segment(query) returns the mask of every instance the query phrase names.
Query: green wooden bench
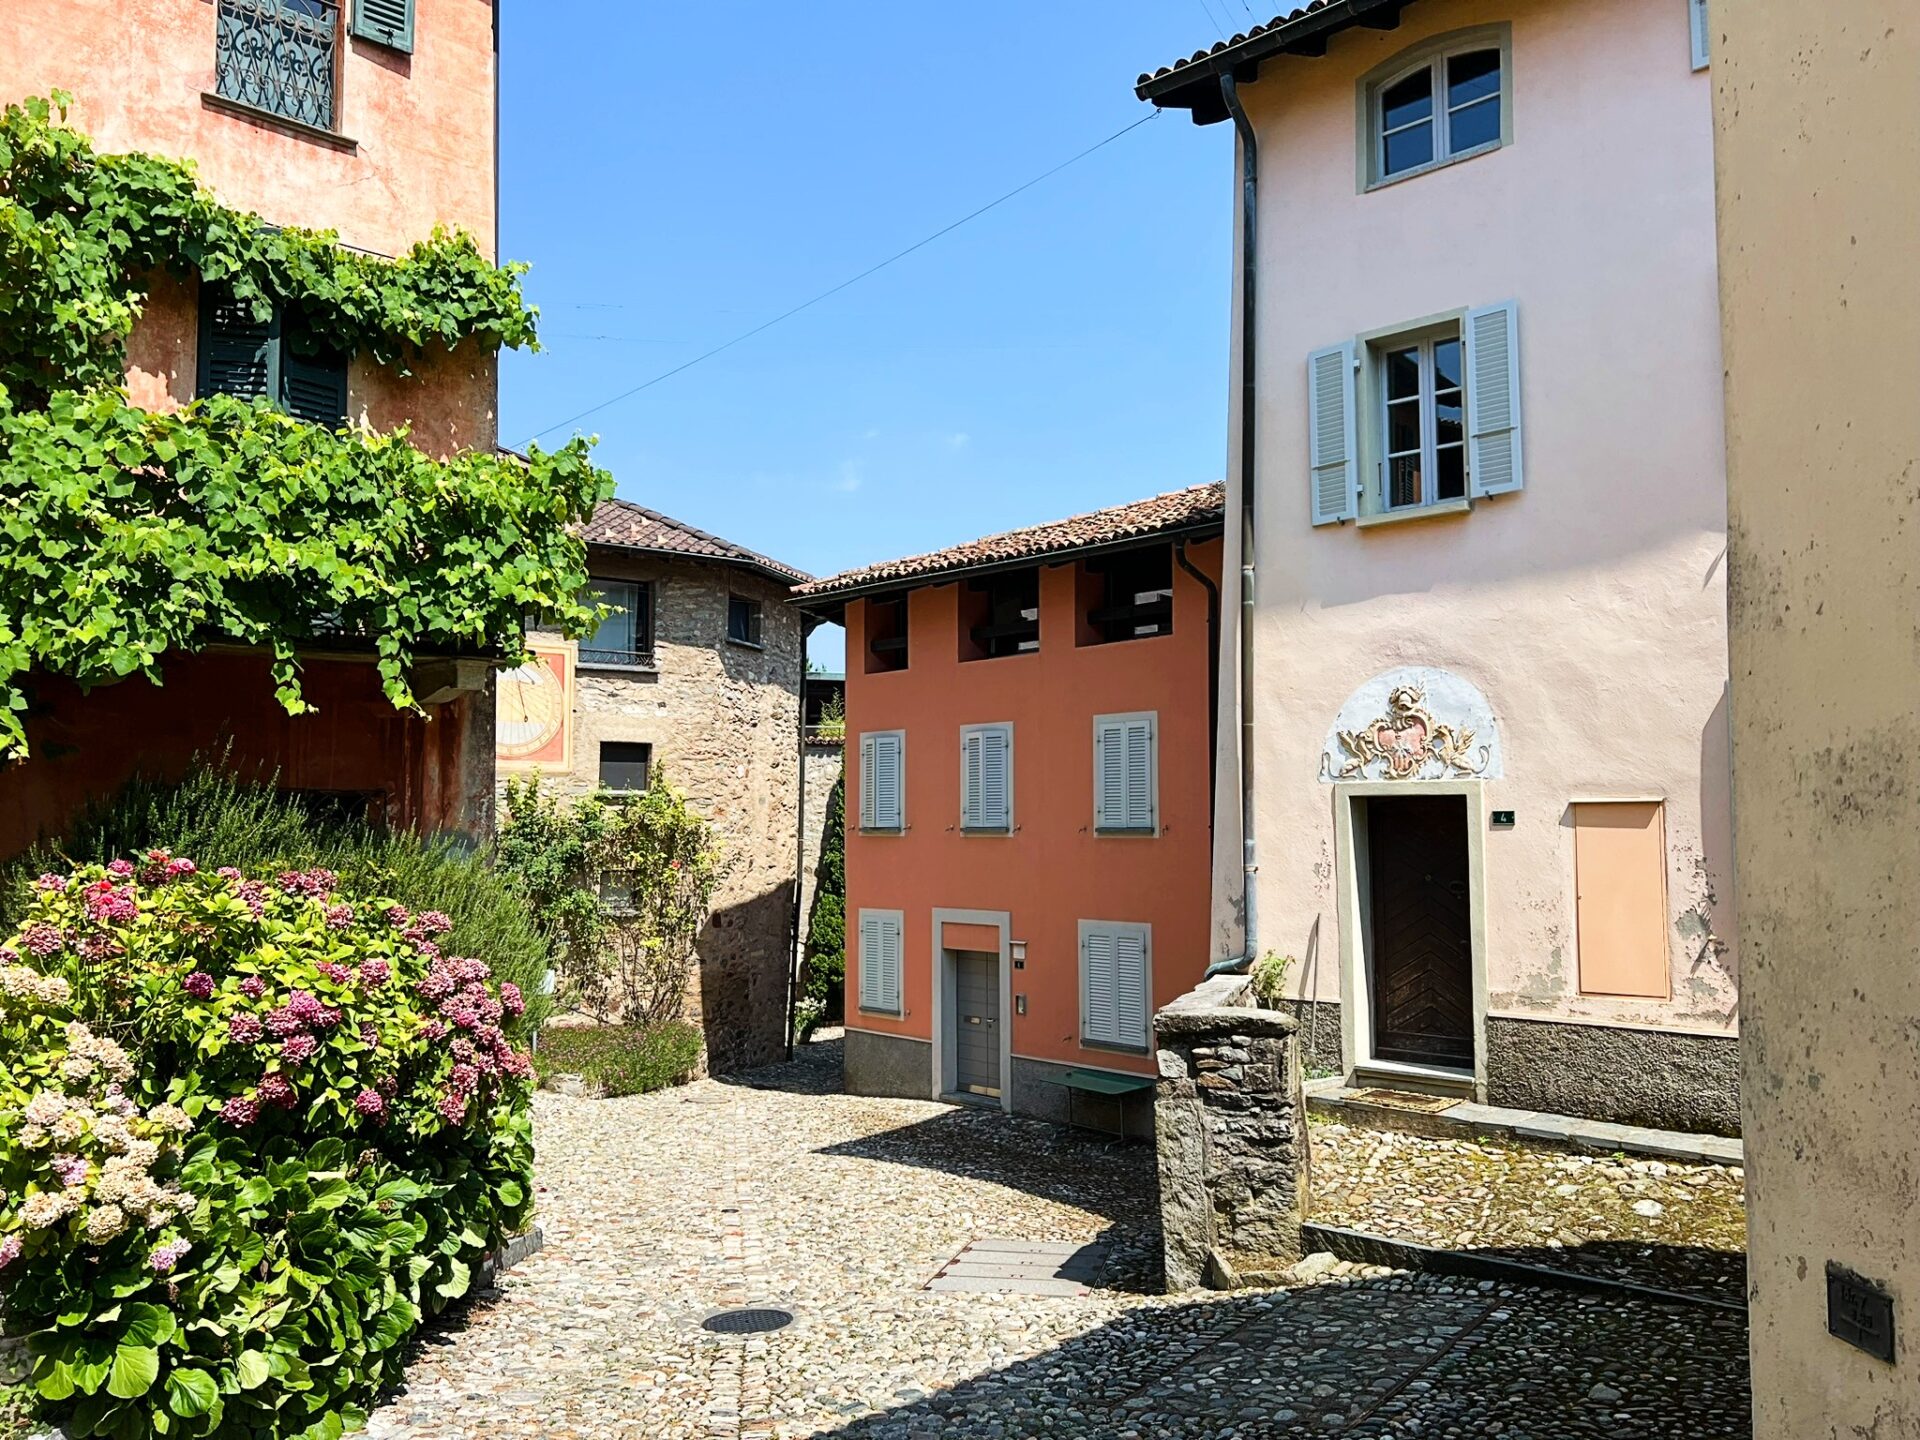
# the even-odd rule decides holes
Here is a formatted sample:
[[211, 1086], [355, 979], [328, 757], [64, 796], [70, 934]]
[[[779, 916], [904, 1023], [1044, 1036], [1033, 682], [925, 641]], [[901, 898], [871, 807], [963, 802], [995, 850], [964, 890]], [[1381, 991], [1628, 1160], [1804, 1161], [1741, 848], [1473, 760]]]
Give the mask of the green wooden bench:
[[[1120, 1126], [1113, 1132], [1125, 1139], [1124, 1098], [1128, 1095], [1153, 1089], [1156, 1082], [1152, 1077], [1091, 1070], [1069, 1069], [1051, 1078], [1050, 1082], [1065, 1088], [1069, 1095], [1069, 1125], [1077, 1125], [1076, 1102], [1078, 1093], [1089, 1093], [1115, 1098], [1120, 1106]], [[1089, 1126], [1084, 1128], [1104, 1129], [1104, 1127]]]

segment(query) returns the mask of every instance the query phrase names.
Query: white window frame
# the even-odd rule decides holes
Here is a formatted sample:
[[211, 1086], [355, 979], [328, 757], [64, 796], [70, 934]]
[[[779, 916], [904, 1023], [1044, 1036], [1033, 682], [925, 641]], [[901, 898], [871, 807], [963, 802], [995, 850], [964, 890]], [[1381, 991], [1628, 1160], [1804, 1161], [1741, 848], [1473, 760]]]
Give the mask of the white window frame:
[[[1152, 927], [1150, 923], [1083, 919], [1078, 922], [1077, 962], [1079, 969], [1080, 1008], [1079, 1040], [1082, 1047], [1136, 1054], [1150, 1053], [1152, 1048], [1153, 984], [1153, 954]], [[1112, 1037], [1090, 1035], [1089, 1017], [1091, 992], [1091, 977], [1087, 962], [1087, 944], [1089, 936], [1095, 933], [1138, 936], [1142, 945], [1142, 992], [1144, 999], [1141, 1030], [1137, 1042], [1116, 1032]]]
[[[1376, 514], [1402, 514], [1438, 506], [1464, 504], [1471, 494], [1466, 409], [1465, 335], [1460, 326], [1448, 329], [1419, 331], [1370, 343], [1367, 350], [1372, 368], [1375, 438], [1379, 447], [1373, 500]], [[1416, 401], [1419, 409], [1420, 498], [1399, 506], [1392, 504], [1391, 466], [1396, 452], [1392, 450], [1387, 371], [1389, 355], [1406, 350], [1416, 350], [1419, 373]], [[1459, 496], [1442, 498], [1436, 493], [1439, 480], [1437, 426], [1438, 392], [1434, 353], [1436, 345], [1452, 342], [1459, 346], [1459, 381], [1456, 390], [1461, 417], [1461, 440], [1445, 447], [1460, 451], [1462, 492]]]
[[[1359, 187], [1362, 192], [1398, 183], [1511, 145], [1513, 98], [1511, 26], [1503, 23], [1450, 32], [1404, 51], [1362, 77], [1358, 87]], [[1452, 155], [1448, 151], [1452, 108], [1447, 104], [1446, 67], [1450, 58], [1485, 50], [1498, 51], [1500, 124], [1498, 137]], [[1385, 168], [1384, 94], [1389, 89], [1422, 70], [1432, 72], [1432, 115], [1417, 123], [1434, 127], [1434, 153], [1430, 161], [1388, 175]]]
[[[906, 731], [896, 729], [860, 733], [860, 790], [857, 817], [859, 831], [868, 834], [903, 834], [907, 827], [907, 788]], [[871, 758], [877, 746], [874, 742], [889, 738], [897, 740], [899, 749], [899, 808], [893, 824], [883, 823], [876, 806], [870, 807], [868, 801], [871, 794], [873, 768]], [[874, 812], [874, 823], [868, 824], [866, 818], [871, 807]]]
[[[862, 909], [857, 912], [856, 937], [858, 948], [856, 959], [858, 968], [857, 1007], [860, 1013], [900, 1018], [904, 1015], [904, 914], [901, 910]], [[884, 969], [875, 970], [868, 955], [866, 941], [869, 920], [875, 921], [884, 929], [890, 929], [892, 937], [891, 976], [894, 1003], [891, 1009], [886, 1006], [884, 984], [878, 985], [873, 1004], [869, 1002], [869, 979], [876, 976], [882, 981], [888, 978]], [[883, 967], [889, 963], [884, 955], [880, 960]]]
[[[960, 824], [963, 834], [1002, 836], [1012, 835], [1015, 826], [1014, 759], [1014, 726], [1012, 722], [994, 722], [962, 726], [960, 730]], [[1006, 747], [1006, 813], [1003, 821], [996, 822], [989, 816], [983, 824], [982, 817], [969, 815], [967, 807], [967, 750], [969, 737], [998, 733], [1004, 736]]]
[[[1093, 718], [1093, 814], [1095, 835], [1119, 838], [1150, 838], [1159, 836], [1161, 823], [1159, 754], [1161, 734], [1157, 710], [1097, 715]], [[1116, 826], [1104, 823], [1101, 811], [1102, 776], [1101, 733], [1109, 726], [1122, 726], [1141, 721], [1147, 722], [1150, 730], [1148, 765], [1148, 803], [1151, 821], [1147, 827]]]

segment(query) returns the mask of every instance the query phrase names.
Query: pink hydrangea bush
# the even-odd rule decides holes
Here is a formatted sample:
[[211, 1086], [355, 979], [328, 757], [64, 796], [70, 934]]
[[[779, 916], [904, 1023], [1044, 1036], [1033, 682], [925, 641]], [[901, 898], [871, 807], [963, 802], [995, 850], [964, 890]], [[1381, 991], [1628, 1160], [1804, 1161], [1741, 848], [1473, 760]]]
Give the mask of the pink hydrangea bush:
[[[259, 880], [160, 851], [37, 881], [26, 920], [0, 951], [0, 1313], [7, 1332], [36, 1334], [34, 1383], [47, 1415], [78, 1435], [166, 1432], [171, 1436], [294, 1435], [353, 1410], [390, 1379], [420, 1318], [464, 1294], [483, 1251], [525, 1225], [531, 1205], [530, 1060], [503, 1029], [525, 1006], [515, 986], [495, 985], [485, 963], [459, 956], [445, 915], [409, 912], [377, 896], [341, 896], [330, 872], [310, 869]], [[274, 1317], [261, 1343], [288, 1363], [269, 1370], [208, 1336], [254, 1330]], [[100, 1311], [97, 1325], [73, 1329], [75, 1295]], [[96, 1363], [109, 1342], [117, 1363]]]

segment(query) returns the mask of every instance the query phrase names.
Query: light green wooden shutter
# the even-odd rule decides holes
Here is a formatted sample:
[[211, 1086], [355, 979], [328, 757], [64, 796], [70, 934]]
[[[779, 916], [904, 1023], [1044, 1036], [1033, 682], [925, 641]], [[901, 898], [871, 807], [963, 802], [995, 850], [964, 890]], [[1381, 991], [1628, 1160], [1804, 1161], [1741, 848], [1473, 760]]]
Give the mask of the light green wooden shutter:
[[875, 913], [862, 912], [859, 923], [860, 938], [858, 959], [859, 973], [859, 1007], [864, 1010], [882, 1010], [884, 993], [885, 946], [882, 916]]
[[1147, 936], [1142, 928], [1117, 929], [1112, 937], [1113, 951], [1115, 1044], [1144, 1049], [1148, 1043], [1149, 1010]]
[[898, 732], [877, 732], [861, 737], [861, 829], [885, 831], [904, 829], [904, 736]]
[[875, 784], [875, 736], [869, 734], [861, 737], [859, 755], [859, 827], [863, 830], [876, 829]]
[[355, 36], [410, 54], [414, 47], [414, 22], [415, 0], [354, 0], [352, 32]]
[[970, 830], [1004, 831], [1011, 829], [1011, 728], [1007, 726], [972, 727], [962, 733], [962, 828]]
[[1115, 938], [1112, 931], [1088, 927], [1082, 935], [1082, 977], [1083, 1039], [1098, 1044], [1118, 1045], [1118, 1025], [1116, 1009]]
[[1357, 518], [1357, 456], [1355, 398], [1355, 347], [1351, 341], [1314, 352], [1308, 359], [1310, 414], [1309, 422], [1312, 524], [1320, 525]]
[[884, 957], [882, 983], [882, 1008], [893, 1015], [902, 1012], [903, 938], [900, 916], [890, 914], [882, 923]]
[[1156, 829], [1156, 725], [1152, 715], [1095, 718], [1095, 828], [1099, 831], [1127, 831], [1150, 832]]
[[1466, 394], [1471, 493], [1476, 497], [1519, 491], [1523, 485], [1521, 406], [1516, 304], [1507, 302], [1469, 311], [1465, 321]]

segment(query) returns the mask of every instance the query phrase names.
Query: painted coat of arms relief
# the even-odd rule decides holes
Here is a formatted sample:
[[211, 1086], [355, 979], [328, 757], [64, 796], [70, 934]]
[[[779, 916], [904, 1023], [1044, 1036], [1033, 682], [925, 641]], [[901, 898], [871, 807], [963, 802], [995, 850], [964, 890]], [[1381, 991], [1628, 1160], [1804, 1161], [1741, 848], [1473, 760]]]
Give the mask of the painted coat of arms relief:
[[1422, 777], [1435, 764], [1441, 773], [1426, 778], [1478, 777], [1487, 769], [1491, 747], [1477, 744], [1474, 730], [1437, 721], [1430, 711], [1424, 686], [1412, 683], [1397, 685], [1389, 693], [1385, 714], [1360, 729], [1335, 731], [1342, 755], [1327, 754], [1322, 765], [1337, 781], [1369, 777], [1369, 772], [1378, 769], [1377, 779], [1410, 780]]

